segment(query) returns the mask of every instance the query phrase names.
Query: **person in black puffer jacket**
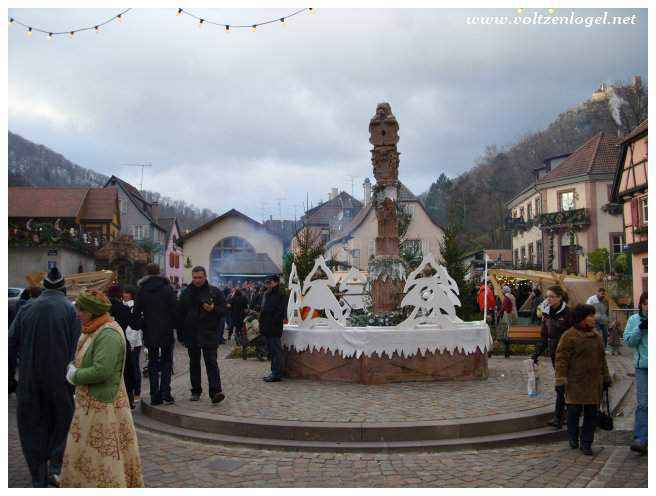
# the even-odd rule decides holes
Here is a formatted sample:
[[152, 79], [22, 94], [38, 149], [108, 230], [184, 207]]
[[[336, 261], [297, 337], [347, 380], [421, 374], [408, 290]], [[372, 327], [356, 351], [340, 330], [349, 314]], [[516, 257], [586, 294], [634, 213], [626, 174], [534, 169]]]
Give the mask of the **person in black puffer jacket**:
[[130, 325], [132, 329], [143, 330], [143, 342], [148, 351], [148, 369], [151, 401], [151, 405], [171, 404], [175, 401], [171, 394], [171, 383], [174, 341], [174, 330], [176, 326], [176, 308], [177, 302], [175, 293], [168, 279], [159, 275], [160, 269], [157, 264], [149, 264], [146, 268], [147, 275], [138, 282], [139, 288], [133, 308], [133, 319]]
[[221, 383], [217, 357], [219, 342], [219, 337], [217, 330], [221, 317], [226, 313], [226, 304], [222, 291], [208, 283], [205, 268], [198, 265], [192, 269], [192, 283], [181, 293], [178, 305], [178, 329], [183, 329], [183, 341], [188, 351], [190, 365], [191, 401], [199, 401], [202, 392], [201, 379], [200, 359], [202, 353], [205, 363], [209, 386], [209, 395], [213, 403], [218, 403], [225, 398]]
[[[546, 292], [546, 298], [541, 306], [542, 312], [541, 342], [536, 348], [532, 356], [533, 361], [537, 364], [539, 356], [547, 349], [555, 372], [555, 365], [556, 351], [561, 337], [573, 324], [571, 311], [567, 304], [567, 295], [560, 286], [550, 286]], [[548, 423], [557, 429], [561, 429], [564, 420], [565, 408], [565, 398], [562, 389], [556, 389], [556, 402], [554, 412], [554, 418]]]

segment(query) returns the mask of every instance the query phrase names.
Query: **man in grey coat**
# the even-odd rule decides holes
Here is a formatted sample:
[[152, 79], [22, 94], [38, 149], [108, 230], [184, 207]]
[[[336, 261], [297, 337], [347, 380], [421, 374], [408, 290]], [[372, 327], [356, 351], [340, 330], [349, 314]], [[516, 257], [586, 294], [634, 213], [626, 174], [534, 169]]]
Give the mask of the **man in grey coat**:
[[44, 290], [39, 297], [31, 300], [20, 309], [9, 330], [9, 353], [10, 375], [18, 362], [17, 421], [22, 449], [30, 471], [33, 487], [57, 486], [69, 427], [74, 413], [73, 387], [66, 381], [66, 366], [73, 360], [77, 341], [80, 335], [80, 324], [74, 308], [65, 296], [65, 280], [57, 268], [52, 268], [43, 282]]
[[596, 326], [603, 338], [604, 347], [608, 355], [608, 350], [607, 346], [608, 338], [609, 314], [609, 304], [605, 287], [600, 287], [595, 294], [589, 297], [586, 303], [595, 307], [595, 312]]

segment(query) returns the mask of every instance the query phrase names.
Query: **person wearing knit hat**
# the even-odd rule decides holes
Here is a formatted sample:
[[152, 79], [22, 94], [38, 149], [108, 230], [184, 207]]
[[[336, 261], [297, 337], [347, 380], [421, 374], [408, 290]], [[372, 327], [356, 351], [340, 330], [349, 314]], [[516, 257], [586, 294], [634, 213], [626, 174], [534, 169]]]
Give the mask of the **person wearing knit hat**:
[[65, 280], [63, 276], [60, 271], [56, 267], [52, 267], [44, 278], [43, 283], [44, 289], [63, 290], [65, 287]]
[[[50, 485], [57, 485], [62, 466], [62, 460], [69, 428], [74, 412], [73, 388], [67, 382], [65, 377], [67, 365], [74, 357], [76, 344], [80, 335], [80, 322], [73, 307], [64, 295], [64, 280], [58, 270], [52, 268], [44, 283], [44, 289], [37, 298], [32, 298], [26, 302], [17, 314], [9, 330], [9, 350], [10, 378], [18, 366], [19, 378], [17, 389], [17, 420], [20, 442], [31, 474], [33, 487], [46, 487]], [[20, 363], [16, 365], [17, 356], [20, 356]]]
[[[60, 481], [61, 487], [143, 487], [144, 485], [137, 439], [123, 378], [126, 344], [124, 333], [120, 326], [109, 314], [111, 303], [105, 294], [94, 289], [81, 292], [75, 303], [79, 318], [82, 322], [82, 335], [77, 346], [74, 361], [69, 364], [65, 378], [76, 387], [74, 417], [66, 444]], [[98, 448], [98, 433], [102, 433], [102, 450]], [[120, 442], [115, 439], [118, 434]]]

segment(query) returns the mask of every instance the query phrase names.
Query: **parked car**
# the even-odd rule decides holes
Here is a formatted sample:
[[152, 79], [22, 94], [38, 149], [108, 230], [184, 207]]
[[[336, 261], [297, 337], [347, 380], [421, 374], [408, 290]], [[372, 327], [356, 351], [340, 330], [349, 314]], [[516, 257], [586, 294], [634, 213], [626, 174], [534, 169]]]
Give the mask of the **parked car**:
[[24, 288], [12, 287], [8, 287], [9, 308], [14, 308], [16, 304], [19, 299], [22, 292], [23, 292]]

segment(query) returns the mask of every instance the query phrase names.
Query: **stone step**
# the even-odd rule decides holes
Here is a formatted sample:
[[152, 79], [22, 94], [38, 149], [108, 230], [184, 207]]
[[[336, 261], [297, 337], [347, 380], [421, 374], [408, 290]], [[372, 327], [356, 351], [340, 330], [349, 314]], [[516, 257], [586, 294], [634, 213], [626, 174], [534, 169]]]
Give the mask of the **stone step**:
[[141, 413], [134, 415], [135, 425], [141, 429], [190, 441], [209, 444], [233, 445], [261, 449], [321, 451], [341, 452], [354, 451], [422, 451], [426, 450], [439, 451], [452, 451], [472, 449], [491, 449], [500, 447], [540, 442], [551, 442], [566, 439], [567, 435], [565, 429], [557, 431], [552, 428], [545, 427], [517, 432], [476, 437], [434, 440], [394, 441], [380, 442], [350, 442], [304, 441], [260, 438], [211, 433], [172, 426], [155, 420]]
[[[348, 423], [310, 422], [235, 418], [222, 415], [188, 411], [177, 405], [153, 407], [142, 402], [142, 413], [135, 413], [135, 423], [143, 428], [184, 438], [201, 441], [263, 446], [279, 448], [316, 449], [399, 449], [442, 448], [455, 447], [460, 450], [469, 447], [558, 438], [561, 433], [545, 426], [552, 413], [551, 408], [546, 408], [481, 418], [426, 422]], [[633, 381], [627, 378], [616, 380], [610, 395], [611, 408], [614, 412], [630, 388]]]

